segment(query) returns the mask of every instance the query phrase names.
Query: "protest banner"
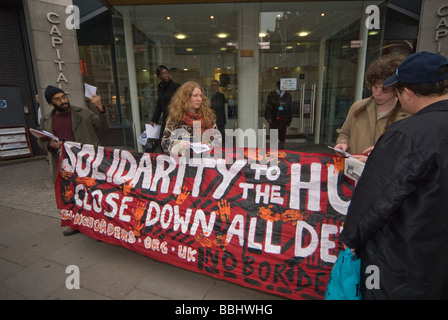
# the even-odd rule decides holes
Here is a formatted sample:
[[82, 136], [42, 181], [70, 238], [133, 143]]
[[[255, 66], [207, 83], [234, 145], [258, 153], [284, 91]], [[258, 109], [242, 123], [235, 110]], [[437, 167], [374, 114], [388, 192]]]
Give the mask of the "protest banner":
[[329, 274], [338, 254], [342, 249], [342, 244], [338, 239], [355, 183], [344, 176], [344, 159], [327, 154], [298, 153], [281, 150], [275, 153], [252, 153], [245, 149], [226, 153], [226, 159], [207, 157], [188, 159], [183, 157], [175, 159], [165, 154], [141, 153], [65, 141], [60, 160], [61, 169], [54, 187], [62, 226], [68, 226], [96, 239], [121, 246], [160, 261], [258, 290], [294, 299], [323, 299]]

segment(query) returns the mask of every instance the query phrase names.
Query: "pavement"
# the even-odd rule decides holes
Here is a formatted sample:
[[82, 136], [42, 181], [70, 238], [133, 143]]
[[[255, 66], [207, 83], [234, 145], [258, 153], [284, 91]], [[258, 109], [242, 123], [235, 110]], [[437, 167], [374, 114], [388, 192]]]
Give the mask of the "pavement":
[[[169, 265], [136, 253], [122, 247], [101, 242], [80, 233], [67, 237], [63, 235], [54, 194], [54, 186], [51, 180], [50, 166], [45, 156], [16, 160], [3, 161], [0, 165], [0, 300], [7, 300], [241, 300], [287, 300], [287, 299], [255, 290]], [[329, 153], [327, 146], [292, 142], [286, 144], [286, 149], [305, 152], [322, 152]], [[74, 272], [66, 268], [73, 265], [79, 267], [80, 281], [80, 289], [68, 289], [66, 283]]]

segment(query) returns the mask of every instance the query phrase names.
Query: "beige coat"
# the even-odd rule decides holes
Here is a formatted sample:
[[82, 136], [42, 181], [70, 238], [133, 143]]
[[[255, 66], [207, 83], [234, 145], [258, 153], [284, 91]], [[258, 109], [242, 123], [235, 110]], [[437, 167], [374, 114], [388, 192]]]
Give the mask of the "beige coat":
[[[384, 133], [388, 117], [388, 113], [377, 121], [377, 110], [375, 100], [371, 97], [356, 102], [351, 106], [345, 121], [341, 129], [338, 129], [339, 135], [335, 144], [347, 143], [349, 147], [347, 151], [353, 154], [360, 154], [369, 147], [374, 146], [379, 137]], [[400, 107], [393, 122], [408, 118], [410, 115]], [[363, 110], [356, 118], [353, 114], [365, 105], [367, 109]]]
[[[84, 107], [78, 107], [72, 105], [71, 108], [72, 124], [75, 141], [80, 143], [98, 145], [100, 142], [96, 133], [99, 128], [108, 128], [108, 112], [100, 114], [94, 112], [88, 108]], [[57, 176], [58, 154], [55, 150], [50, 151], [47, 147], [49, 140], [39, 140], [38, 143], [41, 149], [45, 150], [51, 154], [51, 162], [53, 179], [55, 182]], [[41, 129], [53, 133], [52, 122], [54, 112], [55, 114], [55, 109], [54, 109], [42, 116], [40, 121]]]

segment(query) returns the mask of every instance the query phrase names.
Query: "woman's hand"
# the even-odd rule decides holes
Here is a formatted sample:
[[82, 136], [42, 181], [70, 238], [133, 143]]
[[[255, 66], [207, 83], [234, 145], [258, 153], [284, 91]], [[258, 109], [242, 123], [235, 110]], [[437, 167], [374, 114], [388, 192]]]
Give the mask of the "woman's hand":
[[186, 140], [182, 140], [180, 143], [181, 146], [180, 147], [178, 153], [179, 156], [182, 156], [188, 153], [190, 148], [190, 142]]
[[[345, 152], [347, 152], [348, 148], [348, 144], [346, 143], [342, 143], [338, 144], [333, 148], [338, 149], [339, 149]], [[343, 154], [336, 151], [335, 151], [337, 156], [345, 158], [346, 156]]]
[[361, 153], [364, 154], [368, 156], [372, 151], [374, 147], [375, 146], [372, 146], [368, 148]]
[[352, 157], [364, 163], [367, 161], [369, 155], [373, 149], [375, 147], [371, 146], [362, 152], [362, 154], [356, 155], [352, 155]]
[[352, 157], [364, 163], [367, 161], [368, 156], [364, 154], [359, 154], [357, 155], [352, 155]]

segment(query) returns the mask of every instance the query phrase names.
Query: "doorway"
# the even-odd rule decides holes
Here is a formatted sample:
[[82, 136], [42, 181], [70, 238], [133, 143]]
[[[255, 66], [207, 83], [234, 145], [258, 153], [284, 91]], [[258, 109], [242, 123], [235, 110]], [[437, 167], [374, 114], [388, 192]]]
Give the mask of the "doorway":
[[0, 86], [0, 126], [8, 126], [25, 125], [25, 120], [22, 102], [21, 99], [20, 88], [13, 86]]

